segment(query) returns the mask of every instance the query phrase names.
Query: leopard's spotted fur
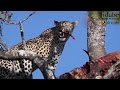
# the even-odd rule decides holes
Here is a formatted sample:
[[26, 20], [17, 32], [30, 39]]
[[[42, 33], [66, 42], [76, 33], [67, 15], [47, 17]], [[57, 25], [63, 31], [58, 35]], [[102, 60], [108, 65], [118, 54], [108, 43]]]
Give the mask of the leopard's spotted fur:
[[[66, 42], [71, 35], [75, 26], [76, 26], [76, 22], [74, 22], [70, 23], [69, 21], [65, 21], [57, 22], [59, 21], [54, 21], [55, 25], [55, 27], [45, 30], [42, 34], [35, 38], [31, 39], [26, 42], [27, 50], [29, 50], [35, 52], [40, 56], [47, 59], [43, 59], [48, 62], [48, 63], [42, 66], [41, 69], [42, 72], [45, 78], [47, 78], [48, 78], [49, 74], [50, 73], [52, 73], [53, 75], [52, 77], [49, 77], [49, 78], [53, 79], [54, 77], [54, 72], [55, 69], [58, 62], [59, 56], [61, 55], [64, 48], [64, 46]], [[0, 63], [0, 78], [10, 78], [17, 79], [32, 78], [32, 72], [38, 68], [32, 61], [28, 60], [13, 60], [15, 61], [9, 60], [2, 60], [1, 58]], [[15, 50], [19, 50], [22, 49], [22, 44], [20, 43], [11, 48], [11, 49]], [[45, 74], [47, 74], [47, 77], [46, 76]]]

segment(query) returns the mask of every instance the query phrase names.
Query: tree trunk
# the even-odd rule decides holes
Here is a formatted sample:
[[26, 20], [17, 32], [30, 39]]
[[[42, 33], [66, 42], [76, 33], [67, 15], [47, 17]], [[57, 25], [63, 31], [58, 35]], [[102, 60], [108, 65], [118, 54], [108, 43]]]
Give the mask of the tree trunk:
[[92, 11], [92, 15], [90, 12], [88, 16], [87, 32], [87, 45], [89, 56], [91, 60], [97, 60], [97, 58], [99, 58], [105, 55], [106, 54], [105, 47], [105, 33], [106, 21], [107, 20], [100, 18], [98, 14], [100, 13], [96, 11]]

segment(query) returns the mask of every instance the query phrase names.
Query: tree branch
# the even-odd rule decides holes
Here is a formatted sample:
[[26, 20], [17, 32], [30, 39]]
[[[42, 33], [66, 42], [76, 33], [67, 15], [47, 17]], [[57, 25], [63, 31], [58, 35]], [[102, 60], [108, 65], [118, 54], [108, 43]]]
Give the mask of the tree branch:
[[29, 13], [29, 17], [28, 15], [25, 19], [21, 20], [21, 24], [22, 23], [24, 22], [34, 14], [37, 12], [35, 11], [33, 11], [30, 15]]
[[23, 46], [23, 50], [26, 50], [26, 43], [24, 37], [23, 27], [21, 21], [19, 21], [19, 24], [21, 36]]
[[[0, 51], [8, 50], [8, 46], [3, 42], [2, 35], [3, 37], [2, 30], [2, 24], [3, 24], [0, 18], [0, 44], [1, 48], [0, 46]], [[0, 11], [0, 15], [3, 14], [3, 11]], [[4, 16], [6, 16], [5, 14]], [[1, 16], [1, 18], [2, 18], [2, 17]]]
[[[35, 11], [34, 11], [30, 14], [24, 19], [19, 21], [20, 22], [12, 21], [11, 19], [12, 13], [9, 14], [8, 11], [2, 12], [1, 10], [2, 15], [3, 13], [5, 17], [4, 18], [0, 18], [0, 20], [4, 22], [4, 23], [8, 25], [9, 24], [11, 24], [18, 25], [20, 28], [21, 37], [23, 46], [23, 50], [26, 50], [26, 45], [24, 37], [23, 27], [22, 23], [29, 19], [34, 13], [35, 15]], [[1, 41], [0, 44], [6, 49], [4, 50], [8, 50], [8, 48], [6, 44], [4, 43], [3, 42], [1, 37]], [[1, 31], [1, 26], [0, 29]], [[1, 34], [2, 36], [2, 31]]]
[[35, 52], [22, 50], [10, 50], [8, 51], [0, 51], [0, 59], [7, 60], [20, 60], [25, 59], [33, 61], [39, 68], [40, 70], [40, 68], [43, 64], [44, 63], [47, 61], [43, 60], [45, 59], [41, 57], [36, 54]]
[[[8, 47], [3, 41], [1, 36], [0, 39], [0, 43], [2, 50], [2, 51], [6, 51], [10, 49]], [[1, 50], [0, 49], [0, 51], [1, 51]]]
[[[38, 57], [38, 55], [33, 52], [29, 51], [21, 50], [11, 50], [7, 51], [0, 51], [0, 57], [1, 59], [14, 60], [19, 59], [17, 60], [24, 59], [28, 59], [32, 60], [36, 57]], [[31, 56], [31, 57], [30, 58], [30, 56]]]
[[[19, 21], [19, 22], [12, 21], [5, 18], [4, 20], [3, 18], [1, 19], [5, 24], [9, 25], [7, 24], [11, 24], [18, 25], [19, 26], [21, 35], [22, 43], [23, 45], [22, 50], [11, 50], [0, 52], [0, 58], [4, 60], [24, 60], [22, 59], [26, 60], [30, 60], [34, 62], [32, 63], [35, 63], [42, 72], [41, 68], [42, 69], [44, 66], [45, 68], [47, 64], [48, 66], [47, 62], [48, 64], [47, 60], [48, 62], [47, 58], [39, 57], [36, 53], [29, 51], [27, 51], [26, 43], [25, 42], [23, 28], [23, 24], [22, 26], [23, 22], [24, 22], [30, 18], [30, 16], [31, 16], [36, 13], [34, 12], [32, 12], [29, 16], [24, 19]], [[53, 71], [52, 70], [48, 70], [46, 71], [50, 73], [47, 73], [43, 71], [45, 76], [48, 78], [46, 79], [52, 79], [54, 75], [53, 76]], [[23, 62], [20, 62], [20, 65], [23, 65]], [[25, 69], [25, 68], [21, 68], [23, 72]]]
[[[7, 24], [12, 24], [19, 25], [19, 22], [21, 21], [21, 23], [25, 22], [25, 21], [29, 19], [27, 18], [30, 18], [34, 13], [35, 15], [36, 11], [33, 11], [32, 13], [28, 15], [25, 19], [21, 20], [18, 22], [10, 20], [9, 22], [7, 18], [0, 18], [0, 20], [2, 20], [5, 24], [9, 25]], [[11, 14], [10, 17], [12, 16]]]
[[[46, 61], [48, 61], [47, 58], [43, 58], [39, 56], [34, 52], [25, 50], [11, 50], [7, 51], [2, 51], [4, 52], [0, 51], [0, 59], [7, 60], [22, 60], [23, 59], [30, 60], [34, 63], [35, 63], [38, 68], [42, 71], [43, 68], [45, 68], [48, 62]], [[53, 75], [54, 76], [51, 70], [48, 70], [49, 73], [47, 73], [43, 71], [44, 75], [48, 78], [46, 79], [53, 79]]]

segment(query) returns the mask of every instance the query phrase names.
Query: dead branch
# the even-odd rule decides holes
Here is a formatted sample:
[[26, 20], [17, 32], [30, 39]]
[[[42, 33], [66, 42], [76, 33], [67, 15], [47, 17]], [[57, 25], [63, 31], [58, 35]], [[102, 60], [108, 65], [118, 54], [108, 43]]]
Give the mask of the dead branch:
[[0, 20], [0, 36], [2, 37], [3, 36], [2, 33], [2, 22]]
[[37, 12], [35, 11], [33, 11], [30, 15], [29, 13], [29, 17], [28, 15], [25, 19], [21, 20], [21, 23], [25, 22], [26, 20], [34, 14]]
[[35, 15], [35, 11], [30, 14], [24, 19], [20, 21], [19, 21], [17, 25], [19, 25], [20, 29], [21, 37], [23, 46], [23, 50], [24, 50], [28, 49], [26, 48], [26, 44], [24, 36], [23, 27], [22, 23], [26, 21], [26, 19], [27, 21], [29, 17], [30, 18], [34, 13]]
[[44, 61], [43, 58], [42, 58], [35, 53], [36, 52], [29, 51], [25, 50], [27, 51], [23, 50], [10, 50], [8, 51], [0, 51], [0, 59], [7, 60], [20, 60], [25, 59], [33, 61], [36, 65], [40, 68], [43, 63], [45, 63], [45, 59]]
[[3, 37], [2, 32], [2, 21], [0, 21], [0, 47], [1, 45], [0, 51], [8, 50], [8, 46], [3, 42], [2, 35]]
[[[6, 18], [7, 16], [7, 11], [2, 13], [5, 15], [5, 18], [1, 18], [0, 19], [2, 21], [6, 24], [8, 25], [11, 24], [18, 25], [20, 29], [21, 37], [23, 46], [23, 50], [27, 49], [26, 48], [26, 45], [24, 37], [23, 27], [22, 23], [26, 21], [27, 19], [28, 21], [28, 17], [29, 19], [34, 13], [35, 15], [35, 11], [34, 11], [25, 18], [25, 19], [21, 20], [18, 22], [10, 20], [10, 19], [12, 15], [12, 14], [8, 16], [8, 18]], [[6, 44], [2, 41], [2, 37], [0, 40], [0, 44], [3, 45], [1, 46], [5, 48], [5, 50], [8, 50], [8, 48]], [[1, 31], [1, 35], [2, 35], [2, 31]], [[1, 29], [1, 28], [0, 26], [0, 31]]]
[[[22, 48], [24, 49], [20, 50], [11, 50], [0, 52], [0, 59], [7, 60], [24, 60], [22, 59], [26, 60], [30, 60], [34, 62], [32, 63], [35, 63], [41, 71], [41, 68], [46, 67], [46, 66], [48, 62], [46, 61], [49, 61], [45, 58], [39, 57], [36, 53], [29, 51], [27, 51], [25, 40], [24, 38], [23, 25], [22, 26], [23, 22], [26, 22], [24, 21], [28, 20], [28, 18], [34, 14], [36, 13], [34, 12], [32, 12], [29, 16], [24, 19], [19, 21], [20, 22], [11, 21], [10, 19], [8, 22], [8, 19], [1, 19], [5, 22], [4, 23], [8, 25], [9, 24], [11, 24], [18, 25], [20, 29], [21, 36], [23, 47]], [[53, 71], [52, 70], [48, 70], [49, 73], [45, 73], [44, 71], [44, 74], [47, 78], [48, 76], [48, 80], [49, 79], [53, 78], [54, 74], [53, 76]], [[22, 61], [21, 63], [20, 61], [20, 65], [23, 65]], [[22, 71], [24, 71], [24, 68], [22, 68]]]
[[26, 50], [26, 44], [24, 36], [23, 27], [22, 23], [21, 22], [20, 20], [19, 23], [19, 24], [21, 36], [23, 46], [23, 50]]
[[0, 37], [0, 43], [2, 50], [2, 51], [6, 51], [9, 50], [8, 46], [4, 43], [2, 37]]
[[[38, 55], [33, 52], [29, 51], [19, 50], [10, 50], [8, 51], [0, 51], [0, 58], [3, 59], [10, 60], [14, 60], [19, 59], [17, 60], [24, 59], [28, 59], [32, 60], [36, 57], [38, 57]], [[29, 57], [30, 56], [32, 57]]]
[[27, 18], [29, 18], [34, 14], [37, 12], [33, 11], [32, 13], [28, 15], [25, 19], [18, 21], [20, 22], [12, 21], [13, 20], [8, 21], [8, 19], [4, 18], [0, 18], [0, 20], [1, 20], [6, 24], [8, 25], [9, 24], [19, 25], [19, 22], [23, 23], [24, 22], [27, 20], [29, 19]]
[[[40, 72], [42, 68], [46, 66], [44, 65], [48, 65], [46, 64], [48, 63], [46, 58], [43, 58], [39, 56], [34, 52], [25, 50], [11, 50], [7, 51], [2, 51], [4, 52], [0, 51], [0, 59], [7, 60], [21, 60], [25, 59], [26, 60], [30, 60], [35, 64], [37, 64], [35, 65], [39, 68]], [[46, 79], [51, 79], [53, 77], [53, 73], [50, 73], [53, 71], [49, 70], [49, 75], [47, 74], [43, 71], [45, 76], [49, 77]]]

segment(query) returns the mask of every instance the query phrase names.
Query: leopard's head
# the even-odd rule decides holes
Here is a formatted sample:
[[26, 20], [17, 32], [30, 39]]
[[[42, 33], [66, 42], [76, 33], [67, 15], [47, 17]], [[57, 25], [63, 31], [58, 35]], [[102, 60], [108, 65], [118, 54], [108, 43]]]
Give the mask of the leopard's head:
[[54, 21], [55, 26], [57, 27], [58, 35], [57, 35], [59, 39], [60, 42], [65, 42], [69, 39], [70, 35], [73, 39], [75, 39], [72, 35], [72, 33], [77, 24], [77, 21], [73, 22], [72, 23], [68, 21], [64, 21], [58, 22], [59, 21]]

